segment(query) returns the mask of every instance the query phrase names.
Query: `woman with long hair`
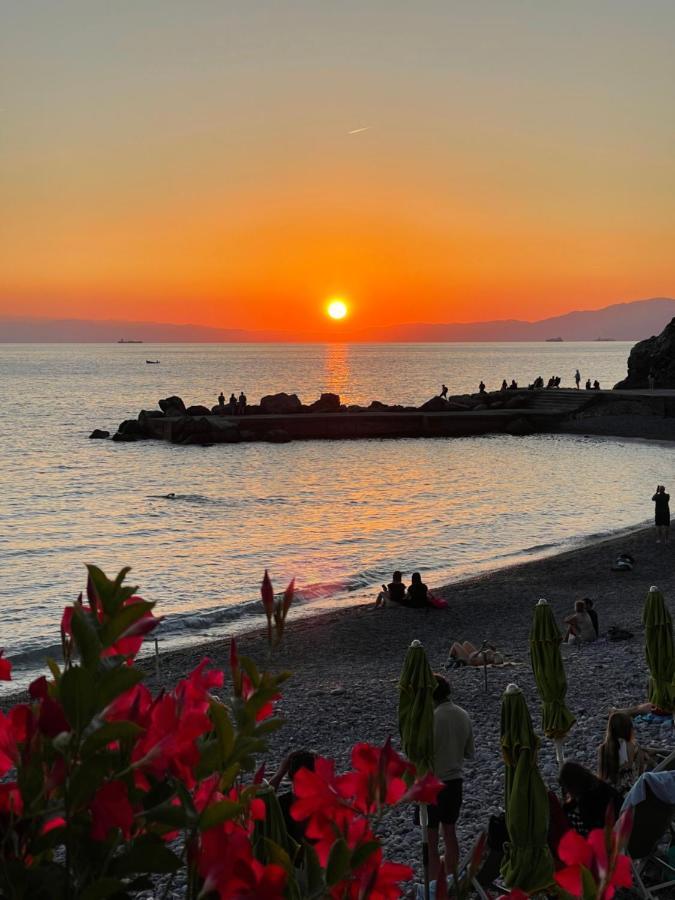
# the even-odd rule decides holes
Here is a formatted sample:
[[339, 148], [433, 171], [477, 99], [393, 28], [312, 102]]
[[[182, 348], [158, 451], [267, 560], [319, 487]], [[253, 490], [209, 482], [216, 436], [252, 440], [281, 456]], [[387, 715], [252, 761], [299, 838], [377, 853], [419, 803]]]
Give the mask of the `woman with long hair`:
[[615, 711], [609, 716], [605, 738], [599, 748], [598, 761], [598, 776], [610, 784], [622, 795], [628, 792], [645, 767], [643, 754], [636, 740], [631, 716], [621, 711]]

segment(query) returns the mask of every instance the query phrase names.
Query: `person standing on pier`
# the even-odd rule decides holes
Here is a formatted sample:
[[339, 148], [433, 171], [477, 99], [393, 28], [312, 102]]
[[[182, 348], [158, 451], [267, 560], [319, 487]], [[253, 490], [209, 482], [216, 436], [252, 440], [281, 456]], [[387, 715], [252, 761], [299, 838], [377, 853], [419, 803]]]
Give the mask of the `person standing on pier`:
[[239, 395], [238, 404], [238, 415], [244, 415], [245, 413], [247, 404], [247, 400], [246, 396], [242, 390]]
[[581, 376], [578, 368], [576, 370], [574, 378], [576, 386], [576, 389], [579, 390], [580, 388]]
[[218, 397], [218, 402], [220, 407], [223, 408], [225, 404], [225, 398], [222, 389]]

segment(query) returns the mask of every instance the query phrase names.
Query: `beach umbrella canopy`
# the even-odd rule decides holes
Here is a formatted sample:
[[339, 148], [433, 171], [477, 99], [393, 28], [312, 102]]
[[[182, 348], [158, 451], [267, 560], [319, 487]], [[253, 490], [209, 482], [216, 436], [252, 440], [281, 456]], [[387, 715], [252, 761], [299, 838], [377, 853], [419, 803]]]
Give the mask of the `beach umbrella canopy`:
[[549, 808], [547, 791], [537, 767], [538, 739], [535, 735], [527, 705], [520, 689], [515, 685], [509, 685], [502, 698], [501, 715], [501, 745], [505, 768], [505, 796], [506, 824], [510, 840], [504, 845], [504, 856], [501, 869], [502, 878], [510, 889], [517, 888], [532, 893], [543, 889], [553, 881], [553, 863], [547, 843]]
[[560, 741], [565, 737], [576, 720], [566, 705], [567, 682], [560, 649], [562, 639], [552, 609], [544, 599], [535, 606], [530, 638], [530, 656], [533, 673], [542, 702], [542, 728], [545, 736], [555, 741]]
[[673, 684], [673, 678], [675, 674], [675, 655], [672, 619], [662, 594], [657, 587], [652, 586], [647, 596], [643, 611], [642, 619], [645, 630], [645, 651], [646, 659], [651, 675], [649, 683], [649, 701], [657, 708], [669, 711], [675, 710], [675, 692]]
[[436, 681], [424, 650], [419, 641], [413, 641], [406, 654], [399, 682], [399, 705], [398, 709], [399, 729], [403, 751], [411, 762], [417, 767], [418, 773], [423, 774], [433, 769], [434, 755], [434, 714], [433, 693], [436, 687]]

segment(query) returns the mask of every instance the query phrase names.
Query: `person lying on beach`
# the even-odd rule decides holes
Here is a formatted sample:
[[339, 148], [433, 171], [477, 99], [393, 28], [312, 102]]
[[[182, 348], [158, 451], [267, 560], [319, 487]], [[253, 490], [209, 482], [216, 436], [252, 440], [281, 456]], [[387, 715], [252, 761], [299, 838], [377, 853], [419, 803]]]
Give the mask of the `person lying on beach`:
[[572, 642], [591, 642], [597, 640], [597, 635], [592, 620], [587, 611], [583, 600], [575, 601], [575, 612], [563, 621], [569, 626], [565, 637], [565, 641]]
[[623, 711], [614, 711], [609, 716], [605, 738], [598, 751], [598, 775], [616, 789], [622, 797], [628, 792], [637, 779], [653, 761], [653, 753], [650, 749], [641, 747], [637, 741], [631, 716]]
[[456, 642], [452, 644], [449, 655], [453, 659], [470, 666], [482, 666], [486, 663], [490, 665], [495, 665], [500, 666], [504, 664], [504, 658], [502, 654], [498, 652], [494, 646], [485, 642], [479, 650], [468, 641], [462, 643]]
[[617, 817], [621, 806], [621, 797], [614, 787], [597, 777], [590, 771], [578, 763], [568, 761], [561, 767], [559, 781], [563, 796], [563, 810], [571, 827], [585, 838], [592, 829], [604, 828], [607, 809], [611, 805]]
[[406, 605], [406, 587], [402, 580], [402, 573], [397, 570], [393, 572], [392, 581], [389, 585], [382, 585], [383, 590], [378, 595], [376, 599], [375, 608], [383, 608], [388, 600], [402, 605]]

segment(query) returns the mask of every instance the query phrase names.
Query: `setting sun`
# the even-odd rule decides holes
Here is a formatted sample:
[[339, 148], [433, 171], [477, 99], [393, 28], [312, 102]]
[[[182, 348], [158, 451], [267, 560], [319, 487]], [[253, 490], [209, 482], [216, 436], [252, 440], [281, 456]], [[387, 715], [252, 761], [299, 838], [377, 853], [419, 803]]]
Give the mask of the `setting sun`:
[[330, 301], [327, 307], [327, 312], [330, 317], [336, 320], [342, 319], [346, 317], [348, 310], [345, 302], [339, 299], [335, 299]]

